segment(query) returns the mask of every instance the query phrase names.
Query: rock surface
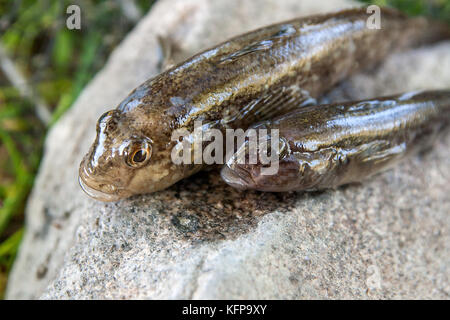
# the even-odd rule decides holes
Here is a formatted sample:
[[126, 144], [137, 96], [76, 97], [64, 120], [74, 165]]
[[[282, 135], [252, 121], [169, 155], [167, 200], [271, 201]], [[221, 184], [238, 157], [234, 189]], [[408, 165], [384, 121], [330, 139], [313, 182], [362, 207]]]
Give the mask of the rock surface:
[[[440, 140], [434, 149], [364, 183], [321, 193], [266, 194], [255, 192], [238, 192], [225, 185], [215, 172], [201, 173], [162, 192], [106, 204], [89, 199], [77, 185], [77, 169], [81, 159], [93, 140], [95, 123], [99, 115], [115, 106], [136, 86], [158, 72], [157, 34], [168, 35], [179, 44], [180, 55], [188, 55], [250, 29], [302, 15], [333, 10], [355, 4], [345, 0], [322, 1], [310, 0], [217, 0], [167, 1], [159, 1], [114, 53], [104, 68], [86, 88], [72, 108], [53, 129], [47, 138], [45, 156], [27, 210], [27, 231], [9, 282], [7, 298], [83, 299], [124, 298], [185, 298], [204, 299], [227, 298], [274, 299], [323, 298], [449, 298], [450, 254], [450, 136]], [[432, 88], [450, 88], [450, 42], [414, 50], [392, 56], [376, 70], [355, 76], [327, 96], [335, 100], [368, 97], [410, 90]]]

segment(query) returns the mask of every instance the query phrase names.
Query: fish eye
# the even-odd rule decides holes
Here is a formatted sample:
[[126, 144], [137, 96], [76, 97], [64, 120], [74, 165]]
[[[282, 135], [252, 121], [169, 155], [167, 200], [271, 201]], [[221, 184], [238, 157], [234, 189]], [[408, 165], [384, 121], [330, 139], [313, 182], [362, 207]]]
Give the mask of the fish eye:
[[127, 165], [134, 168], [140, 167], [146, 164], [149, 160], [151, 156], [151, 153], [152, 149], [150, 144], [145, 141], [143, 141], [139, 143], [136, 143], [130, 146], [130, 151], [127, 156], [126, 161]]
[[148, 152], [147, 151], [147, 150], [142, 149], [137, 151], [136, 151], [133, 156], [132, 159], [134, 163], [140, 163], [145, 161], [147, 157]]

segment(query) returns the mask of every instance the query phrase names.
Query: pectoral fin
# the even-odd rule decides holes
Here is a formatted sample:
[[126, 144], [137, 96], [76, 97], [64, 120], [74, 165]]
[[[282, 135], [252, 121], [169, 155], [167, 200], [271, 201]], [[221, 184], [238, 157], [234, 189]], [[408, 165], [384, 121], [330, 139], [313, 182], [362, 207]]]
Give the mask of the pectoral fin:
[[265, 92], [260, 98], [256, 99], [240, 108], [234, 113], [229, 115], [222, 120], [222, 124], [225, 124], [233, 122], [238, 123], [243, 122], [250, 123], [254, 123], [271, 119], [277, 116], [285, 114], [298, 108], [304, 107], [316, 104], [316, 100], [310, 96], [309, 92], [296, 85], [292, 85], [288, 87], [280, 87], [274, 90]]
[[352, 157], [356, 158], [356, 162], [365, 167], [370, 176], [370, 172], [378, 172], [387, 169], [397, 162], [403, 158], [406, 152], [406, 143], [393, 144], [392, 142], [382, 140], [380, 141], [376, 141], [365, 144], [359, 147], [357, 152], [349, 157]]

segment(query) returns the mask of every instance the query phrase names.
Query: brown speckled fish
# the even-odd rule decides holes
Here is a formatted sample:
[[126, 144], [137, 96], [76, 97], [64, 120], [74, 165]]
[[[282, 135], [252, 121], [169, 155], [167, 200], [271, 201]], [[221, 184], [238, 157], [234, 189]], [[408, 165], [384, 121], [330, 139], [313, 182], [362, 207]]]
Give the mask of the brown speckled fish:
[[254, 125], [253, 128], [278, 129], [279, 156], [277, 173], [271, 175], [261, 174], [263, 166], [259, 160], [255, 164], [241, 163], [237, 161], [240, 152], [244, 158], [249, 140], [242, 144], [221, 171], [222, 179], [235, 188], [277, 192], [327, 189], [354, 182], [359, 182], [389, 167], [408, 156], [425, 149], [429, 149], [440, 133], [446, 131], [450, 122], [450, 90], [409, 93], [395, 96], [362, 101], [342, 103], [303, 108], [269, 121]]
[[113, 201], [136, 194], [148, 193], [163, 189], [201, 170], [205, 165], [177, 165], [171, 161], [171, 151], [177, 143], [171, 140], [173, 130], [183, 128], [192, 131], [195, 120], [202, 120], [206, 127], [225, 128], [246, 128], [255, 122], [274, 117], [309, 103], [355, 71], [372, 66], [394, 50], [415, 44], [435, 40], [437, 34], [429, 29], [426, 19], [410, 19], [394, 10], [382, 9], [381, 14], [381, 29], [367, 29], [366, 22], [368, 15], [365, 8], [297, 19], [263, 28], [234, 38], [199, 54], [147, 81], [132, 92], [117, 108], [102, 115], [98, 121], [96, 140], [80, 165], [79, 182], [86, 193], [101, 201]]

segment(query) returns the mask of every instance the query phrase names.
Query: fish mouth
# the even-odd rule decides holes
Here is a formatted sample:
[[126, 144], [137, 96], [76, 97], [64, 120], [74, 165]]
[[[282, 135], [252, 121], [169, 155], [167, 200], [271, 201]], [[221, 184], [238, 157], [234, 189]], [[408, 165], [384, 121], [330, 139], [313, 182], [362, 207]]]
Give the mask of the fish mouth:
[[93, 188], [87, 185], [81, 176], [79, 176], [78, 180], [80, 186], [85, 193], [94, 199], [97, 200], [105, 202], [109, 202], [116, 201], [120, 200], [122, 198], [121, 196], [117, 194], [107, 193]]

